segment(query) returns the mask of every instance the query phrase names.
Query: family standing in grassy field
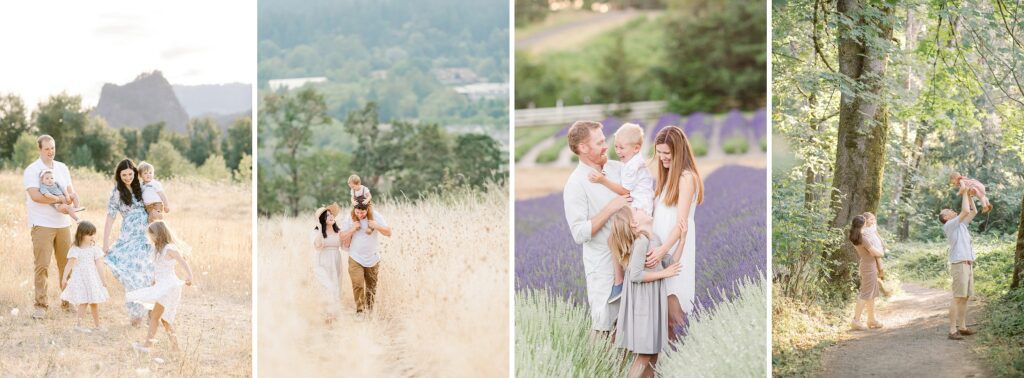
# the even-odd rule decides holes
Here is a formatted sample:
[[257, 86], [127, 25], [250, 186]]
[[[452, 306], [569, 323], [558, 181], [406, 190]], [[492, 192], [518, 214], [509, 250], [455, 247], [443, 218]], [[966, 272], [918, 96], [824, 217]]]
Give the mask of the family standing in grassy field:
[[380, 260], [378, 234], [390, 237], [392, 232], [383, 215], [374, 210], [369, 188], [363, 185], [359, 176], [353, 175], [349, 177], [351, 211], [339, 226], [336, 218], [342, 214], [340, 206], [336, 203], [318, 208], [315, 213], [316, 223], [312, 236], [315, 252], [313, 256], [313, 273], [322, 291], [321, 296], [325, 310], [325, 320], [328, 324], [336, 320], [341, 308], [341, 285], [343, 268], [341, 250], [348, 251], [348, 272], [351, 280], [355, 306], [355, 313], [359, 316], [372, 311], [377, 289]]
[[[154, 179], [155, 167], [143, 161], [137, 168], [131, 160], [125, 159], [118, 163], [113, 174], [115, 185], [108, 202], [102, 249], [97, 246], [95, 224], [79, 219], [74, 213], [81, 211], [69, 170], [65, 164], [55, 160], [56, 148], [54, 139], [47, 134], [36, 139], [40, 158], [24, 169], [24, 183], [35, 269], [35, 309], [31, 317], [42, 320], [49, 305], [48, 290], [48, 269], [52, 258], [56, 260], [61, 283], [61, 307], [66, 310], [76, 305], [79, 321], [76, 330], [85, 333], [101, 331], [98, 305], [109, 300], [109, 293], [100, 273], [106, 265], [125, 289], [125, 302], [131, 326], [140, 326], [148, 317], [149, 329], [144, 341], [132, 344], [136, 350], [148, 353], [160, 324], [167, 330], [172, 350], [178, 350], [173, 324], [183, 285], [192, 285], [192, 271], [184, 256], [188, 254], [188, 247], [176, 239], [168, 225], [163, 220], [163, 214], [169, 210], [166, 196], [160, 183]], [[111, 245], [112, 227], [118, 213], [122, 216], [121, 228], [116, 241]], [[87, 308], [92, 311], [93, 328], [82, 327], [81, 322]], [[182, 265], [187, 277], [183, 282], [174, 270], [178, 264]], [[74, 239], [71, 238], [72, 219], [77, 223]]]
[[615, 149], [621, 161], [608, 160], [606, 140], [601, 123], [579, 120], [571, 126], [567, 134], [569, 149], [579, 157], [579, 164], [568, 179], [563, 192], [566, 218], [575, 242], [582, 245], [588, 302], [594, 331], [613, 333], [616, 346], [636, 354], [628, 376], [653, 376], [658, 354], [677, 338], [686, 325], [686, 315], [693, 312], [695, 297], [695, 231], [694, 216], [697, 205], [703, 201], [703, 184], [687, 135], [677, 126], [668, 126], [659, 131], [654, 140], [658, 175], [653, 179], [640, 153], [644, 139], [643, 129], [635, 124], [625, 124], [614, 134]]

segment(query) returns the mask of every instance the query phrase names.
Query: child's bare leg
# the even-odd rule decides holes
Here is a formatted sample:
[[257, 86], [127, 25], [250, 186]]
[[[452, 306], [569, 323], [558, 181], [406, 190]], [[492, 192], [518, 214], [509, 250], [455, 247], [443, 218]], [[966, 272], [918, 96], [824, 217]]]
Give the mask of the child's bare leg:
[[61, 204], [63, 205], [59, 205], [64, 208], [67, 213], [71, 218], [77, 222], [79, 221], [79, 219], [76, 212], [72, 206], [71, 205]]
[[874, 311], [874, 299], [864, 301], [867, 314], [868, 324], [875, 324], [876, 322]]
[[653, 354], [649, 363], [647, 370], [647, 376], [651, 378], [655, 377], [655, 367], [657, 363], [658, 359], [658, 354]]
[[98, 308], [98, 304], [93, 303], [95, 304], [89, 304], [89, 306], [91, 310], [92, 316], [94, 323], [95, 328], [99, 328], [100, 326], [99, 321]]
[[87, 304], [82, 304], [78, 305], [77, 318], [77, 326], [81, 326], [82, 319], [84, 318], [86, 312]]
[[980, 196], [980, 200], [984, 212], [988, 212], [991, 208], [992, 207], [987, 197], [988, 196]]
[[629, 370], [627, 377], [631, 378], [638, 377], [643, 377], [645, 374], [647, 366], [649, 366], [650, 362], [650, 355], [641, 354], [637, 354], [635, 359]]
[[157, 303], [154, 308], [150, 312], [149, 328], [148, 331], [147, 338], [144, 345], [147, 348], [152, 346], [160, 323], [160, 318], [164, 311], [163, 306]]
[[179, 350], [176, 337], [175, 330], [172, 324], [166, 321], [161, 319], [161, 321], [168, 335], [170, 345], [173, 352], [178, 352]]

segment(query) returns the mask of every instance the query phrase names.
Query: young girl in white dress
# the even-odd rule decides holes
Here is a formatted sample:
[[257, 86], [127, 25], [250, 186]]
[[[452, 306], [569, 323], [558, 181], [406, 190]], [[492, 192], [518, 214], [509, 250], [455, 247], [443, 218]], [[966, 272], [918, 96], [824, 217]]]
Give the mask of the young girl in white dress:
[[[126, 294], [126, 301], [140, 303], [150, 310], [148, 335], [145, 341], [133, 343], [133, 347], [137, 350], [148, 353], [154, 342], [159, 325], [163, 325], [168, 335], [172, 351], [179, 352], [173, 324], [183, 285], [192, 286], [193, 272], [183, 256], [184, 245], [176, 245], [176, 239], [164, 221], [157, 221], [150, 224], [147, 229], [147, 235], [155, 248], [155, 256], [154, 261], [155, 271], [154, 276], [155, 282], [153, 286], [131, 291]], [[186, 278], [183, 282], [176, 274], [175, 268], [177, 263], [181, 264], [186, 274]]]
[[96, 227], [88, 221], [84, 221], [78, 224], [73, 245], [68, 252], [68, 260], [61, 283], [62, 291], [60, 298], [65, 301], [77, 306], [77, 317], [76, 330], [86, 333], [93, 331], [80, 325], [85, 314], [87, 307], [91, 309], [94, 326], [93, 330], [100, 330], [98, 310], [98, 304], [106, 302], [109, 297], [106, 286], [99, 273], [102, 265], [103, 252], [95, 244]]

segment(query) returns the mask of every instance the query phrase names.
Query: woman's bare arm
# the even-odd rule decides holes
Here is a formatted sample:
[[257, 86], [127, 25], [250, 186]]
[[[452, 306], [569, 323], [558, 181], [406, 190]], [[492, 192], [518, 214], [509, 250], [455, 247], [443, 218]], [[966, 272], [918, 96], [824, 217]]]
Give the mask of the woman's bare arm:
[[113, 223], [116, 216], [108, 214], [106, 219], [104, 228], [103, 245], [103, 251], [105, 255], [109, 252], [110, 244], [111, 231]]
[[673, 227], [668, 236], [661, 246], [648, 256], [645, 266], [652, 267], [660, 261], [664, 255], [669, 252], [669, 248], [678, 241], [680, 241], [675, 251], [673, 251], [673, 261], [680, 261], [682, 251], [685, 246], [685, 242], [688, 231], [688, 223], [689, 211], [693, 198], [693, 194], [695, 190], [694, 176], [689, 173], [684, 173], [680, 178], [680, 188], [676, 205], [677, 219], [679, 223], [679, 227]]

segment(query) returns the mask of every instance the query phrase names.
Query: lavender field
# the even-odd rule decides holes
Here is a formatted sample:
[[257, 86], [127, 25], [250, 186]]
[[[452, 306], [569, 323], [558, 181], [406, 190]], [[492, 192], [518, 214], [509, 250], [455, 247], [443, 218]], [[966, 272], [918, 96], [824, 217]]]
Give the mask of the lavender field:
[[[695, 215], [696, 231], [696, 280], [697, 300], [702, 308], [709, 308], [734, 292], [737, 284], [743, 278], [750, 280], [763, 276], [766, 264], [766, 191], [766, 170], [739, 166], [727, 166], [718, 169], [705, 179], [705, 202], [698, 207]], [[544, 289], [573, 303], [585, 306], [585, 284], [580, 247], [573, 242], [564, 216], [562, 194], [556, 193], [544, 197], [516, 202], [515, 206], [515, 256], [516, 290], [533, 289]]]
[[[725, 371], [744, 376], [765, 376], [764, 363], [767, 301], [764, 280], [766, 261], [766, 170], [732, 165], [719, 168], [705, 179], [705, 200], [695, 213], [696, 233], [696, 266], [697, 314], [691, 318], [686, 337], [670, 351], [665, 352], [658, 370], [661, 375], [720, 376]], [[607, 348], [608, 340], [592, 338], [590, 330], [580, 246], [573, 243], [564, 217], [562, 195], [558, 193], [544, 197], [516, 202], [515, 308], [516, 314], [516, 377], [561, 376], [621, 376], [628, 358], [622, 351]]]
[[[739, 145], [743, 147], [742, 153], [752, 143], [761, 143], [763, 152], [767, 133], [767, 119], [765, 109], [761, 108], [748, 116], [735, 109], [725, 114], [715, 115], [699, 112], [684, 116], [674, 113], [667, 113], [658, 117], [649, 129], [644, 121], [635, 119], [628, 121], [639, 125], [647, 130], [647, 139], [652, 141], [659, 131], [665, 127], [672, 125], [681, 127], [691, 140], [699, 140], [699, 143], [707, 144], [716, 134], [722, 148], [728, 153], [731, 148]], [[601, 120], [604, 134], [610, 138], [619, 127], [627, 121], [612, 117]], [[557, 139], [565, 137], [571, 124], [567, 124], [552, 136]]]

